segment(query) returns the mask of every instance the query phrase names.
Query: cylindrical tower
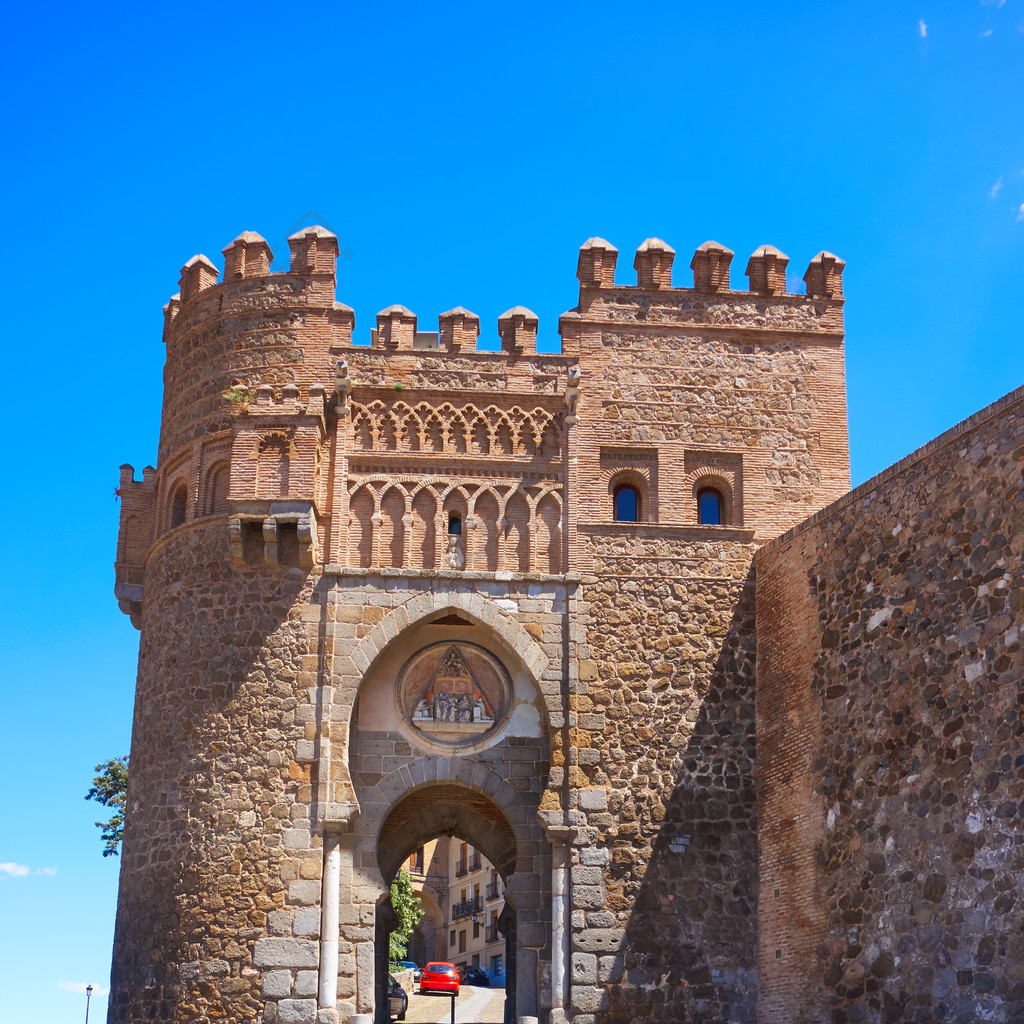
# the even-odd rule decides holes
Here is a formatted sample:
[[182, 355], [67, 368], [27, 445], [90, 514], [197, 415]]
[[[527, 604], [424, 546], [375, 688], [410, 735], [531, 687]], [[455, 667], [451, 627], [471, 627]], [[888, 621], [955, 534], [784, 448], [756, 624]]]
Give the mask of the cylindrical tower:
[[273, 275], [266, 240], [247, 231], [225, 248], [223, 280], [210, 260], [197, 255], [183, 267], [180, 293], [166, 307], [167, 358], [158, 469], [122, 467], [116, 597], [142, 632], [110, 1002], [110, 1021], [222, 1021], [226, 1024], [329, 1024], [387, 1010], [389, 884], [414, 847], [444, 834], [472, 844], [501, 874], [504, 905], [488, 957], [490, 971], [506, 981], [511, 1016], [567, 1005], [566, 902], [550, 909], [554, 872], [563, 893], [570, 866], [567, 776], [570, 616], [579, 577], [567, 572], [573, 548], [566, 498], [569, 409], [580, 395], [572, 354], [536, 352], [538, 318], [520, 305], [498, 319], [501, 350], [478, 349], [479, 318], [461, 306], [440, 315], [437, 332], [420, 330], [415, 313], [397, 304], [379, 312], [370, 347], [352, 345], [353, 310], [334, 301], [337, 238], [320, 227], [291, 237], [291, 270]]
[[[167, 305], [165, 387], [158, 470], [147, 470], [141, 483], [122, 467], [122, 521], [117, 564], [118, 598], [142, 631], [109, 1010], [110, 1021], [220, 1020], [247, 1024], [263, 1016], [262, 972], [253, 966], [255, 941], [273, 931], [268, 919], [288, 882], [279, 862], [310, 801], [310, 765], [297, 759], [310, 711], [301, 686], [314, 676], [324, 648], [316, 617], [318, 571], [314, 565], [322, 487], [320, 456], [330, 428], [323, 389], [333, 387], [332, 345], [351, 343], [352, 310], [334, 302], [336, 237], [316, 226], [293, 235], [291, 271], [271, 275], [271, 249], [260, 236], [247, 231], [226, 247], [224, 280], [206, 257], [196, 256], [183, 267], [180, 292]], [[303, 878], [318, 878], [320, 855], [313, 851], [302, 867]]]

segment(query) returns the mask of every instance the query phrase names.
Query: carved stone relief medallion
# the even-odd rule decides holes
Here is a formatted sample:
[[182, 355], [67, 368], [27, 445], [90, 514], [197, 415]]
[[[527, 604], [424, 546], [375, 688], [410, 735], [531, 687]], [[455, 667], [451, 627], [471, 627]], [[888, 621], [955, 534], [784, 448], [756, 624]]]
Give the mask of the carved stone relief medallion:
[[463, 642], [442, 642], [427, 646], [411, 657], [400, 672], [396, 687], [397, 700], [402, 714], [411, 727], [433, 743], [455, 746], [473, 744], [503, 724], [510, 710], [512, 685], [505, 667], [483, 647]]

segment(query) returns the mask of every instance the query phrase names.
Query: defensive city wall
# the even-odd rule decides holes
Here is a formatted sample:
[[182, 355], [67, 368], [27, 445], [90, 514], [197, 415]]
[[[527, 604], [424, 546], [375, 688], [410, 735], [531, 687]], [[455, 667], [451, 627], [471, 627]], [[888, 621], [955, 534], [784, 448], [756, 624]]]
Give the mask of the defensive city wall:
[[1020, 388], [933, 441], [757, 553], [758, 762], [761, 887], [759, 949], [762, 1022], [837, 1021], [1018, 1020], [1024, 1011], [1024, 854], [1021, 815], [1024, 797], [1022, 620], [1024, 616], [1024, 388]]
[[[506, 887], [507, 1015], [562, 1022], [924, 1019], [940, 1005], [1009, 1008], [1015, 956], [996, 940], [987, 971], [958, 965], [956, 999], [920, 993], [941, 941], [900, 949], [896, 925], [960, 935], [963, 962], [970, 929], [957, 917], [969, 892], [1007, 935], [1022, 919], [1008, 884], [1020, 816], [1003, 814], [1004, 859], [997, 868], [963, 802], [946, 802], [971, 756], [977, 815], [1020, 774], [1010, 759], [1016, 724], [998, 741], [973, 735], [1017, 700], [1020, 538], [1019, 398], [956, 436], [984, 435], [985, 457], [969, 463], [946, 449], [896, 468], [872, 491], [849, 492], [843, 345], [842, 260], [822, 251], [805, 271], [806, 295], [786, 292], [787, 257], [764, 245], [747, 261], [748, 291], [730, 287], [731, 250], [709, 241], [692, 255], [693, 287], [673, 286], [674, 249], [654, 238], [636, 250], [636, 284], [615, 283], [616, 248], [595, 238], [579, 250], [579, 304], [560, 318], [561, 353], [537, 352], [537, 316], [518, 305], [498, 318], [498, 349], [479, 348], [481, 321], [462, 306], [441, 314], [431, 332], [404, 306], [387, 307], [358, 339], [352, 309], [335, 300], [336, 237], [316, 226], [291, 236], [291, 270], [272, 274], [269, 245], [248, 231], [224, 249], [224, 275], [203, 255], [189, 260], [165, 312], [165, 394], [157, 469], [122, 467], [115, 595], [142, 633], [109, 1019], [327, 1024], [385, 1010], [388, 884], [404, 856], [443, 833], [470, 842], [499, 869]], [[1003, 654], [979, 655], [982, 670], [904, 653], [968, 619], [987, 637], [983, 614], [1004, 601]], [[960, 495], [957, 559], [980, 564], [909, 603]], [[972, 748], [953, 757], [930, 739], [956, 719], [951, 689], [971, 685], [978, 708], [950, 733]], [[930, 853], [937, 834], [956, 864], [977, 882], [966, 888]], [[915, 884], [926, 886], [935, 919], [904, 904]], [[888, 662], [907, 657], [897, 699]], [[882, 829], [879, 800], [902, 832]]]

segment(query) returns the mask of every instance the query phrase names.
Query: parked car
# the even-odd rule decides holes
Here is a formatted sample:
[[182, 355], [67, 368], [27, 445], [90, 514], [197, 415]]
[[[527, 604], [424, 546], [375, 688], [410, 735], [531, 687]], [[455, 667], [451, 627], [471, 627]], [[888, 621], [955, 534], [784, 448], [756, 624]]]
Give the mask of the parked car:
[[389, 984], [388, 994], [389, 1000], [390, 1016], [400, 1022], [405, 1020], [408, 1007], [408, 996], [399, 983], [390, 974], [388, 978]]
[[403, 970], [412, 970], [414, 981], [418, 981], [421, 974], [421, 970], [414, 962], [407, 960], [402, 960], [393, 962], [392, 971], [396, 972]]
[[432, 991], [446, 992], [458, 994], [461, 982], [459, 974], [454, 964], [449, 962], [429, 962], [423, 969], [420, 979], [420, 994]]
[[461, 981], [467, 985], [490, 986], [490, 980], [486, 972], [478, 966], [468, 966], [458, 968], [461, 977]]

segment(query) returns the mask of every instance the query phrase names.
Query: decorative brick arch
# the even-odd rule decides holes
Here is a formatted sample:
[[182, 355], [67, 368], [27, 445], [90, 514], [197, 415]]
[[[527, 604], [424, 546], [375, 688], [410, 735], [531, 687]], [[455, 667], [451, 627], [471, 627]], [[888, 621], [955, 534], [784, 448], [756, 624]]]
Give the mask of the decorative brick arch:
[[698, 498], [701, 490], [710, 489], [717, 491], [721, 498], [721, 525], [726, 526], [740, 525], [735, 492], [735, 482], [731, 474], [719, 468], [709, 468], [703, 467], [685, 477], [689, 492], [690, 513], [693, 517], [694, 522], [699, 522]]

